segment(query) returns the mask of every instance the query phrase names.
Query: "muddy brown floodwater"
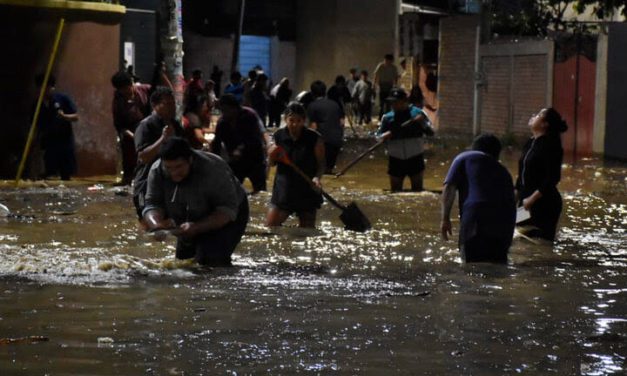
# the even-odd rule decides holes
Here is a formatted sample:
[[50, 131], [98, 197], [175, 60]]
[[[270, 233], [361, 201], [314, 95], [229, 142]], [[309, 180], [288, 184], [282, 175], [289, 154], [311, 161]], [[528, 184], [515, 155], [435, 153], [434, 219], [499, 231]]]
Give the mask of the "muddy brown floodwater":
[[[461, 264], [455, 241], [443, 242], [439, 237], [439, 195], [430, 192], [389, 194], [384, 155], [380, 152], [357, 166], [341, 179], [325, 178], [326, 188], [341, 202], [357, 201], [374, 225], [365, 235], [342, 230], [336, 209], [325, 204], [320, 212], [318, 232], [305, 232], [290, 228], [271, 234], [262, 225], [269, 193], [252, 197], [252, 218], [246, 235], [235, 254], [234, 268], [205, 269], [173, 259], [173, 240], [159, 244], [137, 231], [130, 197], [116, 195], [110, 184], [74, 183], [62, 188], [55, 183], [12, 189], [6, 184], [0, 190], [0, 200], [18, 216], [0, 220], [0, 339], [43, 336], [49, 340], [0, 341], [0, 375], [85, 375], [312, 374], [504, 375], [515, 374], [596, 375], [625, 374], [627, 350], [627, 166], [588, 159], [565, 163], [561, 188], [565, 204], [556, 245], [536, 245], [521, 238], [514, 241], [508, 266]], [[437, 190], [458, 148], [439, 141], [428, 153], [426, 188]], [[518, 151], [507, 151], [502, 159], [514, 175]], [[368, 145], [364, 142], [348, 146], [340, 165]]]

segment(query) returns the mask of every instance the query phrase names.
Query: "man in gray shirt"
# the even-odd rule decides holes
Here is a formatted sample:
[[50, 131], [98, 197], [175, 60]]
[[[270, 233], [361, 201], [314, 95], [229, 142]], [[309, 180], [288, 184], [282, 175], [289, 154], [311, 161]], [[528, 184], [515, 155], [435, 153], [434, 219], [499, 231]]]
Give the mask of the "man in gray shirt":
[[315, 99], [307, 108], [307, 113], [310, 124], [310, 128], [319, 132], [322, 136], [325, 146], [326, 173], [331, 174], [342, 146], [343, 145], [344, 125], [344, 113], [341, 107], [334, 101], [326, 97], [326, 85], [321, 81], [316, 81], [311, 84], [310, 90]]
[[384, 61], [378, 64], [374, 72], [374, 84], [379, 87], [380, 118], [386, 113], [390, 111], [389, 103], [386, 101], [393, 87], [397, 86], [399, 75], [399, 70], [394, 64], [394, 56], [391, 54], [385, 54]]
[[231, 262], [231, 255], [243, 236], [249, 217], [248, 201], [244, 190], [226, 162], [216, 155], [193, 150], [184, 138], [173, 137], [165, 141], [160, 151], [160, 159], [155, 162], [150, 169], [146, 198], [146, 205], [142, 213], [150, 231], [169, 229], [178, 239], [175, 256], [180, 259], [195, 258], [200, 265], [229, 266]]

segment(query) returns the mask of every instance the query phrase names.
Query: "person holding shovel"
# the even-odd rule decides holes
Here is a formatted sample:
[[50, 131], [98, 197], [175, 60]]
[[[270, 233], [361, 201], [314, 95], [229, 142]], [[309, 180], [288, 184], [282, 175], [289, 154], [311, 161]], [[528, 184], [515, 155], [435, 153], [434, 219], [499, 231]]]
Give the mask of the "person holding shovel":
[[[325, 145], [319, 133], [305, 126], [306, 118], [306, 111], [304, 106], [297, 102], [291, 102], [287, 107], [284, 113], [287, 126], [278, 130], [274, 135], [274, 144], [269, 147], [269, 159], [270, 165], [277, 165], [270, 207], [266, 219], [266, 225], [270, 227], [281, 226], [290, 215], [295, 213], [299, 219], [299, 226], [305, 228], [314, 228], [316, 221], [316, 212], [322, 204], [321, 185], [321, 178], [325, 170]], [[278, 163], [282, 157], [284, 152], [290, 160], [311, 179], [311, 183], [295, 172], [293, 168], [282, 163]]]
[[390, 180], [391, 192], [402, 192], [404, 177], [409, 176], [412, 191], [423, 191], [423, 174], [425, 167], [423, 137], [426, 135], [431, 137], [434, 133], [427, 116], [420, 108], [410, 105], [407, 94], [402, 88], [394, 88], [387, 99], [391, 104], [392, 110], [382, 117], [380, 127], [376, 134], [379, 139], [387, 141], [387, 149], [389, 158], [388, 173]]

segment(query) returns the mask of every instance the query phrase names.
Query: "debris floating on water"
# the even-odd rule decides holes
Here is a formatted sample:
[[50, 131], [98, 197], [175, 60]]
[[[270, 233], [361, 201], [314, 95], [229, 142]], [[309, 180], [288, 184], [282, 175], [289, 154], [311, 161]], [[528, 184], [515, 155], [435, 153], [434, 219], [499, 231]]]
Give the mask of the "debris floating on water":
[[29, 337], [11, 338], [0, 338], [0, 345], [17, 344], [29, 344], [41, 342], [45, 342], [49, 341], [49, 338], [44, 336], [27, 336]]
[[8, 207], [2, 204], [0, 204], [0, 217], [8, 217], [11, 213]]

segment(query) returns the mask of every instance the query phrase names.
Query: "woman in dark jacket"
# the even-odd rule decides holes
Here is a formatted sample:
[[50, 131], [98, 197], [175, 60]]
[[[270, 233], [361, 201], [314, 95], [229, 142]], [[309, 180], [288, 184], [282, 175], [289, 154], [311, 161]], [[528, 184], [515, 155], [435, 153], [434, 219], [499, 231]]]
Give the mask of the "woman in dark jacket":
[[528, 120], [532, 135], [523, 148], [522, 155], [519, 161], [519, 169], [516, 188], [519, 205], [530, 211], [531, 218], [521, 224], [530, 225], [536, 228], [527, 235], [554, 241], [558, 222], [562, 209], [562, 199], [556, 185], [560, 182], [563, 153], [560, 134], [567, 130], [567, 125], [558, 112], [552, 108], [545, 108]]

